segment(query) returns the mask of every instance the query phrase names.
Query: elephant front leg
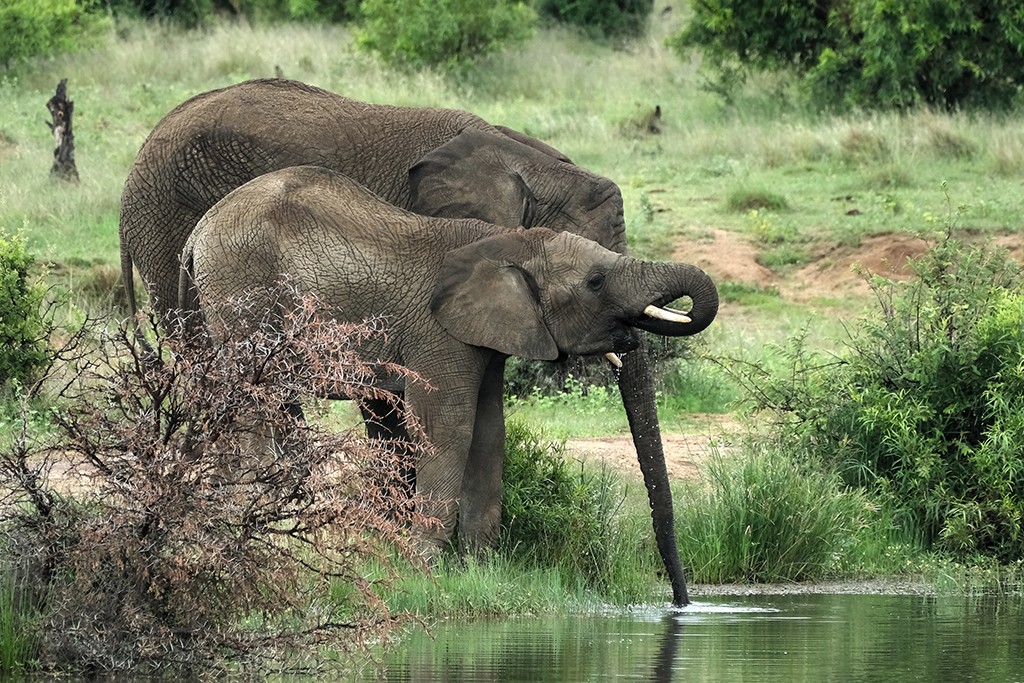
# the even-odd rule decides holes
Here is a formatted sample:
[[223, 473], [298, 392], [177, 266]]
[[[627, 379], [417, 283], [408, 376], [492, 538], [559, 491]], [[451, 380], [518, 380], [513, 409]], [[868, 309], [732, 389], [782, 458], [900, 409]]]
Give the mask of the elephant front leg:
[[473, 552], [495, 547], [499, 539], [502, 508], [502, 485], [505, 443], [505, 428], [503, 407], [503, 376], [506, 356], [496, 354], [487, 366], [477, 399], [476, 416], [471, 445], [463, 479], [459, 513], [459, 542], [462, 550]]
[[474, 381], [469, 389], [446, 390], [442, 387], [427, 389], [418, 384], [410, 386], [406, 393], [408, 406], [419, 421], [430, 444], [428, 451], [419, 455], [416, 464], [415, 492], [422, 502], [421, 511], [423, 515], [437, 521], [417, 530], [428, 553], [445, 547], [452, 541], [456, 526], [464, 473], [473, 435], [474, 412], [478, 385]]

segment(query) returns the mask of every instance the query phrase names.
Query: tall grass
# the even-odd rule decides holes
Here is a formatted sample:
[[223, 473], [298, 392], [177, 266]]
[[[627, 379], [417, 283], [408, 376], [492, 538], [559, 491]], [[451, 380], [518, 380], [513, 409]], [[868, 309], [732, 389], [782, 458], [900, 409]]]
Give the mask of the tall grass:
[[17, 576], [10, 564], [0, 562], [0, 678], [25, 670], [35, 656], [37, 643], [30, 626], [35, 615], [30, 601], [26, 599], [25, 591], [21, 590]]
[[865, 496], [842, 488], [838, 478], [797, 462], [788, 455], [769, 447], [749, 446], [741, 456], [713, 457], [704, 468], [705, 482], [689, 485], [681, 498], [687, 502], [677, 515], [677, 533], [681, 556], [687, 558], [693, 581], [714, 583], [733, 582], [793, 582], [825, 578], [848, 569], [858, 535], [872, 520], [873, 506]]

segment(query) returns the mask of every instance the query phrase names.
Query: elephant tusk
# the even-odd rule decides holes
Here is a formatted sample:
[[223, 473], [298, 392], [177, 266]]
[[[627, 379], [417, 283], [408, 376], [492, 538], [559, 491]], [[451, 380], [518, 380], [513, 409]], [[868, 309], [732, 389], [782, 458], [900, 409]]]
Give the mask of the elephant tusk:
[[649, 304], [643, 311], [647, 316], [671, 322], [680, 323], [687, 323], [691, 322], [691, 318], [679, 311], [669, 308], [660, 308]]
[[621, 368], [623, 364], [620, 358], [617, 354], [609, 352], [604, 355], [610, 363], [616, 368]]

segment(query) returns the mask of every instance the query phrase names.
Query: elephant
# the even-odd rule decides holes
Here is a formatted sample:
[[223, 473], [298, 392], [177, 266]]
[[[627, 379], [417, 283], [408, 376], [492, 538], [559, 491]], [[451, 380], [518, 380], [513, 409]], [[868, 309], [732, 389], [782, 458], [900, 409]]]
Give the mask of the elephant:
[[471, 551], [494, 546], [500, 528], [504, 430], [502, 375], [507, 356], [553, 361], [563, 356], [630, 352], [640, 347], [639, 329], [663, 335], [686, 335], [689, 318], [666, 305], [686, 295], [700, 308], [718, 294], [708, 275], [694, 265], [643, 261], [614, 252], [572, 233], [544, 228], [506, 228], [479, 220], [427, 217], [392, 206], [348, 177], [322, 167], [300, 166], [269, 172], [230, 192], [200, 219], [183, 248], [179, 281], [179, 308], [199, 311], [214, 334], [230, 316], [247, 315], [223, 304], [264, 291], [277, 302], [274, 286], [283, 277], [300, 292], [314, 294], [332, 318], [340, 322], [383, 321], [386, 333], [363, 342], [357, 351], [369, 362], [396, 362], [423, 379], [405, 383], [404, 401], [435, 450], [417, 462], [415, 484], [427, 515], [439, 519], [440, 526], [418, 530], [428, 550], [450, 543], [457, 523], [459, 548]]
[[[466, 111], [367, 104], [295, 81], [270, 79], [250, 81], [197, 95], [173, 109], [154, 128], [136, 156], [122, 191], [119, 231], [122, 275], [132, 316], [135, 312], [133, 265], [148, 288], [155, 309], [163, 318], [176, 307], [179, 258], [187, 237], [204, 213], [232, 190], [269, 171], [306, 164], [327, 167], [351, 177], [390, 204], [425, 216], [478, 219], [506, 227], [544, 227], [580, 234], [619, 254], [627, 254], [622, 196], [614, 182], [575, 165], [558, 150], [524, 133], [490, 123]], [[688, 603], [685, 579], [676, 547], [671, 495], [664, 458], [653, 383], [642, 338], [640, 349], [623, 357], [617, 380], [648, 493], [656, 539], [672, 588], [674, 605]], [[706, 298], [691, 314], [690, 335], [700, 332], [716, 317], [717, 299]], [[386, 421], [378, 426], [368, 421], [368, 429], [381, 436], [400, 434], [400, 424]]]

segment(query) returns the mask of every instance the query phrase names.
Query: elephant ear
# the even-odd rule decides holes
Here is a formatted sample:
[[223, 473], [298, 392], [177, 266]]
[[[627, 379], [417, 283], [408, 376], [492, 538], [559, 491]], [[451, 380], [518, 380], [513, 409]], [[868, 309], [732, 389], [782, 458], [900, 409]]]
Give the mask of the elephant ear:
[[519, 264], [524, 260], [519, 256], [510, 256], [510, 250], [523, 249], [523, 241], [512, 235], [500, 235], [481, 240], [449, 252], [445, 255], [430, 303], [430, 310], [447, 332], [464, 343], [493, 349], [507, 355], [539, 360], [555, 360], [559, 355], [559, 350], [544, 322], [539, 296], [539, 286], [531, 274]]
[[524, 155], [535, 155], [541, 153], [505, 135], [473, 129], [466, 129], [447, 143], [427, 154], [410, 169], [411, 210], [422, 215], [455, 218], [472, 218], [507, 227], [533, 227], [536, 215], [537, 200], [521, 175], [513, 170], [513, 162], [519, 162]]

